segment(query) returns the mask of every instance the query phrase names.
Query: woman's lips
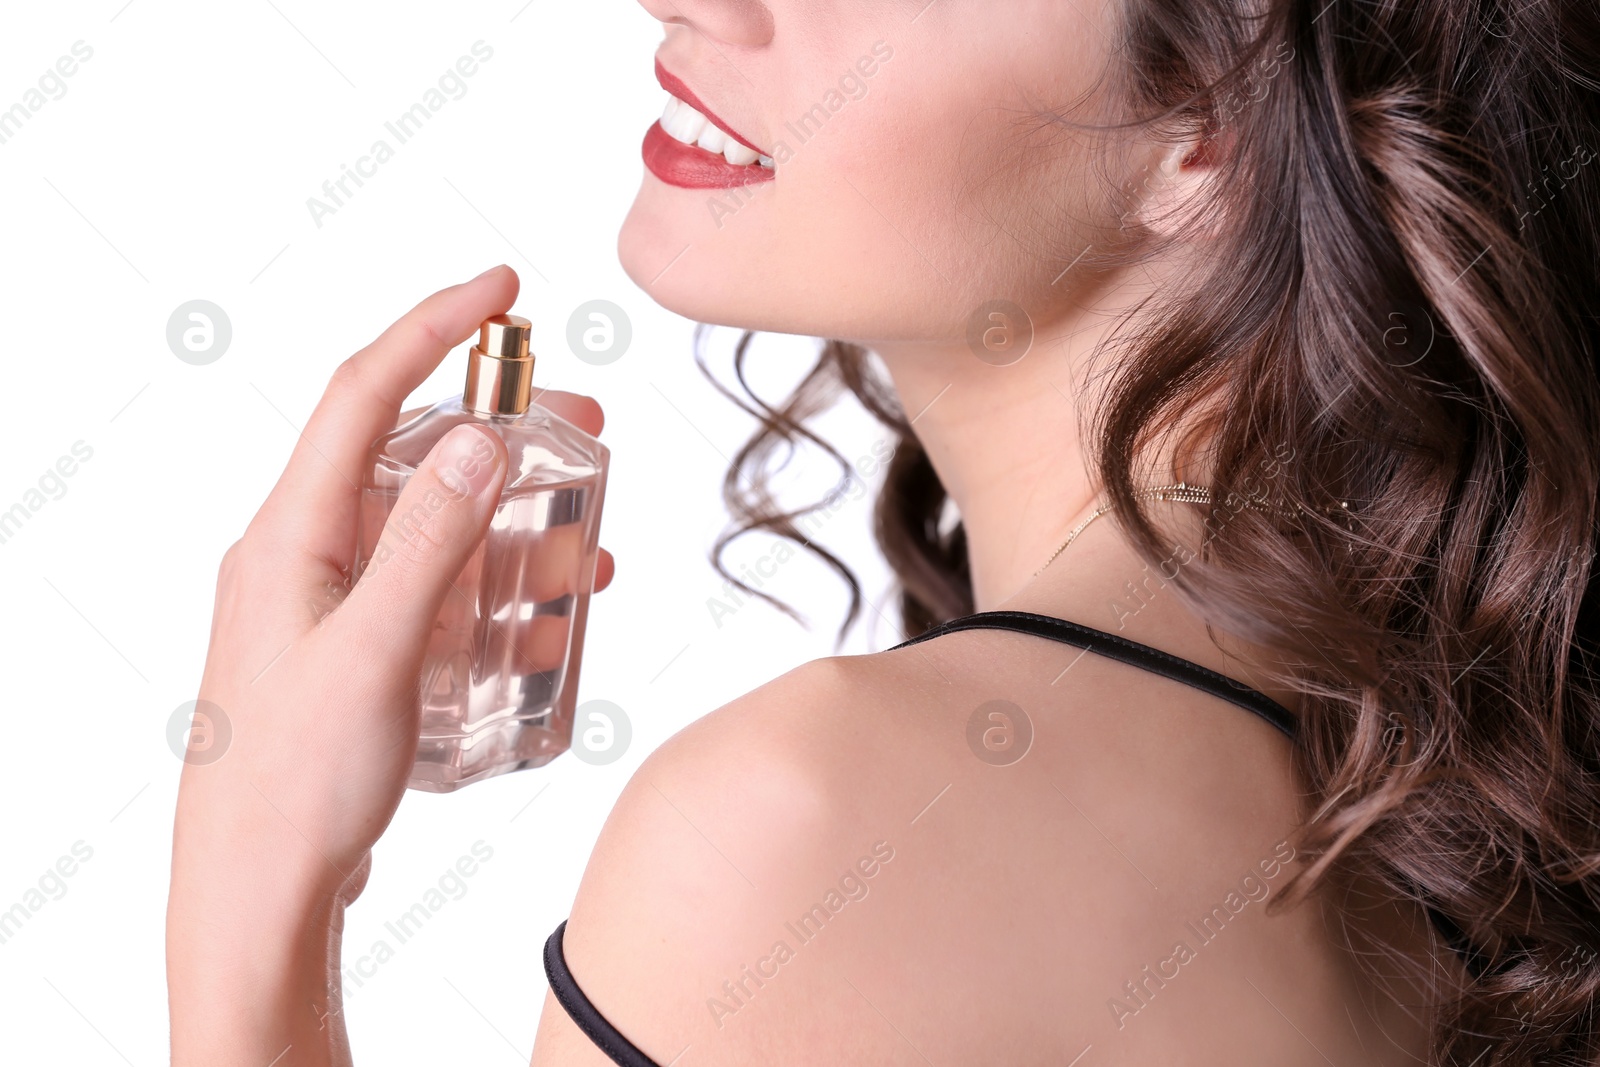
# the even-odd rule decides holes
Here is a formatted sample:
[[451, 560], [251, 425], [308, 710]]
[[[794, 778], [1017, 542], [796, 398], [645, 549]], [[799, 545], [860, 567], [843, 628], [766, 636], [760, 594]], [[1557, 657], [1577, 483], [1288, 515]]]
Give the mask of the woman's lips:
[[647, 169], [664, 183], [682, 188], [705, 189], [730, 189], [774, 180], [773, 160], [711, 112], [684, 83], [656, 61], [657, 79], [672, 98], [662, 119], [650, 127], [644, 139], [643, 156]]
[[775, 178], [775, 169], [757, 164], [737, 165], [729, 164], [722, 154], [713, 153], [696, 145], [687, 145], [672, 137], [656, 122], [648, 129], [643, 142], [643, 159], [649, 172], [666, 184], [688, 189], [730, 189], [771, 181]]

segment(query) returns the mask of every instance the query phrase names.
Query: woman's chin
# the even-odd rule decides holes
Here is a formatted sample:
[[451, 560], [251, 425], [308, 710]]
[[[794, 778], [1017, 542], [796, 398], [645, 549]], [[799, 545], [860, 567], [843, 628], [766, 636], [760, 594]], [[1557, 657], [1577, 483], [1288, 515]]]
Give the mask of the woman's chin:
[[930, 292], [917, 282], [928, 268], [920, 259], [908, 265], [881, 244], [850, 239], [823, 226], [790, 227], [772, 202], [750, 201], [736, 217], [717, 214], [704, 191], [679, 189], [648, 175], [618, 233], [617, 252], [622, 269], [641, 290], [663, 308], [694, 321], [743, 330], [842, 339], [900, 339], [936, 341], [962, 337], [966, 319], [950, 322], [951, 307], [964, 304]]
[[736, 328], [766, 331], [780, 329], [763, 310], [772, 311], [782, 301], [762, 295], [773, 284], [768, 276], [749, 271], [725, 241], [717, 240], [714, 228], [707, 234], [698, 216], [689, 215], [675, 192], [646, 177], [646, 186], [631, 208], [618, 234], [617, 253], [623, 270], [633, 282], [661, 307], [693, 321]]

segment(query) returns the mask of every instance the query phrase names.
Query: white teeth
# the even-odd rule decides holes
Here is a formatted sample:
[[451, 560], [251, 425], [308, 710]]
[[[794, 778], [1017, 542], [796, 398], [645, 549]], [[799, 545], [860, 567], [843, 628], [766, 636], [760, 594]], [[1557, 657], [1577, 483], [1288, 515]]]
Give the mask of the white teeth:
[[771, 168], [773, 164], [772, 157], [762, 155], [733, 139], [712, 123], [696, 109], [677, 97], [670, 96], [659, 124], [666, 133], [681, 143], [698, 146], [709, 152], [722, 155], [729, 164], [737, 166], [757, 164]]
[[753, 163], [758, 159], [758, 153], [739, 143], [729, 138], [723, 150], [726, 161], [732, 165], [741, 166]]
[[720, 129], [708, 121], [697, 140], [697, 144], [705, 150], [714, 154], [722, 154], [726, 145], [731, 142]]
[[670, 116], [662, 120], [663, 129], [676, 140], [686, 144], [694, 144], [708, 124], [707, 120], [696, 109], [681, 101], [677, 101], [677, 107]]

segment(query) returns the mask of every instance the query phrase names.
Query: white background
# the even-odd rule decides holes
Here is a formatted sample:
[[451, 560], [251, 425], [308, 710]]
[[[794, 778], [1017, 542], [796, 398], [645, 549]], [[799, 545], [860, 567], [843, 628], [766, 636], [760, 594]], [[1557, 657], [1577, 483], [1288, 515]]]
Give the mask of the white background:
[[[538, 384], [592, 394], [606, 407], [613, 466], [602, 540], [619, 558], [616, 585], [596, 599], [580, 698], [616, 701], [633, 721], [633, 747], [614, 765], [591, 768], [571, 758], [440, 796], [410, 792], [377, 851], [372, 881], [348, 917], [346, 962], [362, 954], [480, 839], [494, 855], [397, 955], [347, 995], [351, 1036], [360, 1062], [526, 1063], [545, 986], [539, 956], [545, 935], [566, 915], [591, 844], [617, 793], [644, 755], [691, 720], [832, 646], [843, 587], [802, 553], [769, 583], [814, 620], [809, 632], [757, 602], [716, 623], [706, 603], [722, 591], [705, 553], [723, 521], [718, 481], [750, 423], [707, 385], [691, 361], [691, 324], [656, 307], [617, 267], [614, 237], [642, 175], [638, 143], [665, 100], [651, 73], [659, 27], [633, 3], [538, 0], [323, 5], [301, 0], [97, 0], [91, 3], [11, 5], [0, 41], [0, 110], [12, 106], [79, 40], [94, 54], [0, 151], [0, 191], [6, 210], [0, 265], [6, 407], [0, 466], [0, 512], [20, 502], [80, 440], [94, 453], [0, 550], [8, 687], [0, 912], [21, 901], [78, 841], [93, 853], [0, 949], [0, 1058], [10, 1062], [157, 1065], [168, 1057], [162, 929], [179, 761], [165, 739], [169, 717], [195, 695], [205, 650], [216, 564], [270, 488], [332, 368], [424, 295], [504, 260], [524, 278], [517, 311], [535, 320]], [[454, 98], [320, 229], [305, 205], [481, 39], [495, 52]], [[587, 366], [565, 347], [571, 310], [596, 297], [619, 303], [633, 319], [633, 348], [609, 367]], [[167, 317], [192, 298], [218, 303], [233, 323], [231, 348], [207, 367], [181, 363], [166, 346]], [[830, 520], [820, 539], [853, 563], [880, 606], [888, 581], [868, 542], [868, 500], [860, 497]], [[813, 342], [769, 336], [758, 341], [756, 378], [773, 397], [811, 362]], [[847, 457], [867, 455], [882, 432], [848, 403], [820, 424]], [[413, 399], [424, 403], [459, 392], [464, 348]], [[798, 488], [817, 497], [835, 475], [827, 462], [802, 454]], [[876, 632], [858, 628], [846, 650], [892, 644], [894, 630], [869, 609]], [[772, 539], [756, 534], [734, 559], [770, 554]]]

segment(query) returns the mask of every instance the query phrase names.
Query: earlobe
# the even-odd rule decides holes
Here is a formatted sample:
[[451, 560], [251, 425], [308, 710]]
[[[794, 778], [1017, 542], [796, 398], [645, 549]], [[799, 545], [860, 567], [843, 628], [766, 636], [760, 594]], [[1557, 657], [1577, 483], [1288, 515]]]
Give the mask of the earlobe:
[[1203, 137], [1183, 155], [1179, 163], [1179, 169], [1201, 166], [1209, 166], [1213, 159], [1213, 147], [1214, 139], [1210, 137]]
[[1149, 168], [1134, 200], [1133, 209], [1142, 228], [1160, 237], [1175, 238], [1181, 234], [1209, 236], [1215, 232], [1214, 224], [1204, 221], [1211, 203], [1212, 185], [1221, 153], [1217, 135], [1207, 132], [1170, 145], [1160, 153], [1155, 164]]

